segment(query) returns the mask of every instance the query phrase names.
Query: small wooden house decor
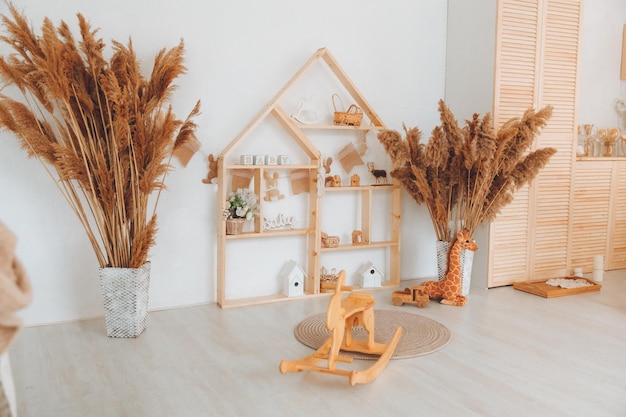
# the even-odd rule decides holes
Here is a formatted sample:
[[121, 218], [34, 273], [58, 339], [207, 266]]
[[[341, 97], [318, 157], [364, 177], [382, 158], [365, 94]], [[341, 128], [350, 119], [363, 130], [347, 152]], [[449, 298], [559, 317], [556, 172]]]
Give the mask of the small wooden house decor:
[[290, 260], [284, 265], [279, 274], [279, 278], [283, 281], [283, 294], [289, 297], [304, 295], [304, 284], [306, 276], [305, 272], [296, 261]]
[[360, 230], [353, 230], [352, 235], [352, 245], [355, 246], [361, 245], [364, 244], [363, 239], [363, 232]]
[[375, 267], [372, 262], [368, 262], [360, 268], [358, 272], [361, 278], [363, 288], [377, 288], [382, 286], [383, 275], [378, 268]]

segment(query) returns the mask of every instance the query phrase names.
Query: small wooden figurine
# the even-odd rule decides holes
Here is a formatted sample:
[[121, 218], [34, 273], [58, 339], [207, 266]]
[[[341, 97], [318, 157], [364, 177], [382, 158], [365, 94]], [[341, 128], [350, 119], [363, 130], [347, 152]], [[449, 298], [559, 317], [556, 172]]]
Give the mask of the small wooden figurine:
[[385, 170], [381, 170], [375, 169], [375, 163], [373, 162], [368, 162], [367, 165], [369, 172], [375, 177], [376, 183], [377, 184], [387, 184], [387, 174]]
[[276, 171], [272, 176], [267, 172], [263, 172], [264, 177], [266, 185], [265, 195], [264, 200], [267, 201], [274, 201], [282, 199], [285, 197], [280, 191], [278, 188], [278, 179], [279, 175]]
[[360, 178], [358, 174], [353, 174], [350, 178], [350, 186], [356, 187], [360, 186]]
[[354, 230], [352, 233], [352, 244], [353, 246], [362, 245], [363, 243], [363, 235], [361, 230]]
[[[371, 382], [381, 374], [389, 361], [395, 349], [402, 334], [402, 327], [397, 327], [389, 343], [385, 344], [375, 341], [374, 309], [375, 300], [372, 294], [364, 293], [351, 293], [343, 299], [343, 292], [351, 291], [351, 287], [344, 286], [345, 280], [345, 271], [341, 270], [338, 277], [335, 292], [330, 298], [327, 310], [325, 325], [331, 333], [327, 341], [312, 354], [299, 360], [282, 360], [278, 368], [282, 374], [289, 372], [313, 371], [338, 375], [348, 377], [350, 385]], [[339, 354], [340, 350], [379, 355], [377, 361], [371, 367], [361, 370], [346, 370], [337, 368], [337, 362], [352, 363], [354, 359]], [[367, 340], [353, 340], [353, 328], [357, 326], [363, 327], [367, 333]], [[322, 361], [326, 361], [325, 367], [317, 364]]]
[[213, 154], [209, 154], [208, 157], [209, 171], [206, 178], [201, 181], [206, 184], [211, 184], [213, 183], [213, 179], [217, 178], [218, 173], [217, 171], [217, 167], [218, 163]]
[[332, 181], [333, 177], [330, 174], [331, 171], [332, 157], [328, 157], [323, 163], [323, 166], [325, 170], [324, 185], [327, 186], [332, 186]]

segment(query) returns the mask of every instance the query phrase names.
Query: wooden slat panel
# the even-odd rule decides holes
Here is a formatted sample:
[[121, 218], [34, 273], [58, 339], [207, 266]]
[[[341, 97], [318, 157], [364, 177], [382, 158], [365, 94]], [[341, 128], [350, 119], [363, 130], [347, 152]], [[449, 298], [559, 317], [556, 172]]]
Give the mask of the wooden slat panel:
[[549, 104], [553, 106], [553, 115], [536, 143], [536, 147], [555, 147], [557, 152], [523, 195], [517, 195], [513, 203], [492, 224], [490, 230], [490, 243], [492, 250], [490, 254], [488, 285], [495, 286], [509, 284], [516, 281], [563, 275], [569, 268], [568, 235], [571, 229], [570, 219], [576, 114], [579, 38], [581, 0], [548, 0], [526, 1], [500, 0], [498, 4], [498, 25], [496, 47], [496, 84], [494, 92], [494, 121], [498, 126], [513, 117], [520, 117], [527, 108], [537, 108]]
[[626, 160], [613, 163], [616, 171], [613, 183], [614, 187], [613, 192], [613, 223], [610, 232], [610, 253], [607, 264], [608, 269], [615, 269], [626, 268]]
[[576, 165], [574, 198], [572, 210], [572, 231], [570, 239], [571, 251], [571, 263], [573, 267], [580, 267], [589, 272], [593, 266], [593, 257], [598, 254], [604, 254], [606, 250], [609, 214], [609, 205], [611, 189], [611, 175], [612, 169], [611, 165], [603, 162], [595, 163], [585, 161]]

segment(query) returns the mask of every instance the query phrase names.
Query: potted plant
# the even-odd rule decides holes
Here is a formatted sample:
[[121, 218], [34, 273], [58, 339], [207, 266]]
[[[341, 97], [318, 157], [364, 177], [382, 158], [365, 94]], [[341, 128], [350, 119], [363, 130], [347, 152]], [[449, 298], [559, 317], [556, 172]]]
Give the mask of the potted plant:
[[254, 217], [258, 216], [258, 196], [251, 190], [247, 188], [245, 189], [238, 189], [234, 192], [228, 194], [223, 214], [226, 221], [226, 235], [238, 234], [242, 232], [245, 221], [251, 220]]
[[[147, 304], [147, 274], [149, 270], [148, 253], [155, 241], [157, 220], [156, 209], [159, 198], [150, 198], [155, 191], [160, 194], [170, 167], [173, 153], [196, 140], [194, 119], [199, 113], [199, 101], [184, 120], [175, 116], [169, 103], [174, 89], [173, 81], [184, 72], [184, 42], [169, 50], [162, 49], [155, 58], [151, 76], [146, 79], [141, 75], [140, 64], [130, 41], [127, 46], [113, 40], [113, 50], [109, 60], [104, 57], [105, 45], [82, 15], [77, 14], [81, 38], [77, 43], [65, 21], [55, 28], [48, 18], [44, 20], [41, 35], [36, 34], [13, 5], [9, 3], [10, 16], [1, 16], [5, 34], [0, 38], [13, 52], [0, 58], [0, 77], [6, 84], [16, 87], [17, 100], [5, 94], [0, 96], [0, 127], [14, 133], [29, 156], [41, 161], [83, 226], [100, 266], [108, 336], [135, 337], [144, 330]], [[127, 311], [114, 318], [109, 317], [110, 308], [138, 305], [145, 307], [127, 320]], [[135, 288], [142, 291], [138, 301], [134, 299]]]
[[[387, 130], [379, 133], [378, 138], [393, 161], [393, 168], [390, 175], [399, 181], [415, 202], [427, 206], [438, 241], [439, 273], [440, 280], [446, 271], [448, 249], [451, 241], [461, 229], [466, 229], [471, 237], [479, 227], [495, 219], [498, 213], [513, 200], [515, 191], [533, 180], [555, 152], [555, 148], [544, 148], [530, 151], [535, 137], [546, 124], [552, 113], [552, 108], [547, 106], [537, 111], [529, 109], [519, 118], [512, 119], [504, 124], [496, 131], [488, 114], [481, 118], [477, 113], [461, 128], [450, 110], [441, 99], [439, 106], [441, 125], [435, 127], [428, 142], [420, 143], [422, 132], [417, 128], [405, 128], [405, 139], [397, 131]], [[473, 252], [465, 251], [465, 257], [471, 257]], [[469, 275], [463, 279], [469, 281]]]

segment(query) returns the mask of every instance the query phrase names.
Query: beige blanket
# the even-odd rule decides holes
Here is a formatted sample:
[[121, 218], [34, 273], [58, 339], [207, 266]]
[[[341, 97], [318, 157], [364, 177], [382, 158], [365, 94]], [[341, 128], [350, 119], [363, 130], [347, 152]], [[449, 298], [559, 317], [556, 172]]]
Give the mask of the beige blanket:
[[21, 319], [15, 315], [16, 311], [22, 309], [30, 303], [32, 298], [32, 291], [30, 282], [21, 263], [15, 256], [16, 238], [14, 234], [0, 221], [0, 355], [6, 351], [14, 339], [22, 325]]

